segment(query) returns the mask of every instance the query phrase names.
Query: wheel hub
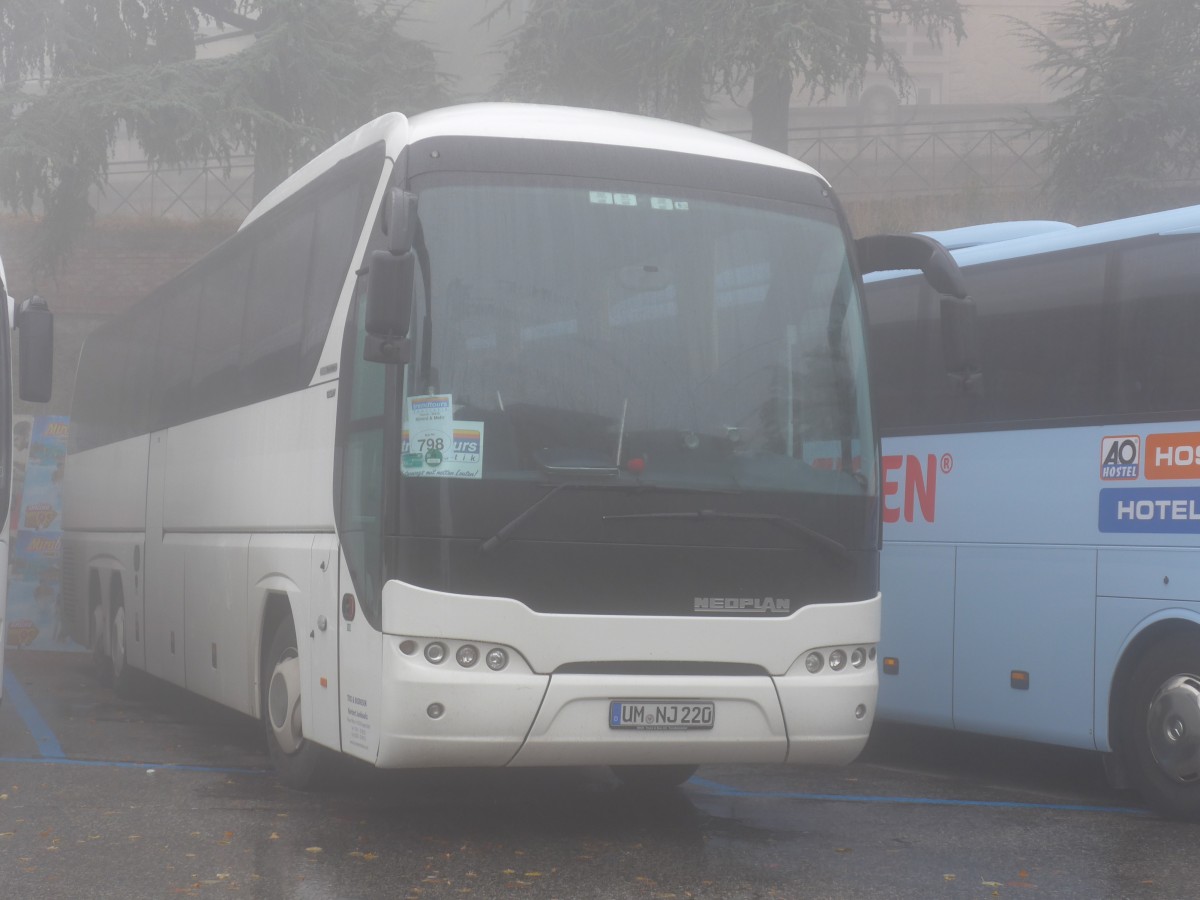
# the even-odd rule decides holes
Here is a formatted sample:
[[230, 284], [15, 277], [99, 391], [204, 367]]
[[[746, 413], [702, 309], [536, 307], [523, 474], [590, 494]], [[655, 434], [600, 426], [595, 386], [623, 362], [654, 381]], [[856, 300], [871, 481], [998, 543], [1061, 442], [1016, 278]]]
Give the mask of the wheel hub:
[[1151, 701], [1147, 718], [1147, 731], [1150, 749], [1157, 764], [1163, 773], [1176, 782], [1189, 783], [1200, 780], [1200, 677], [1187, 674], [1175, 676], [1165, 681]]
[[268, 716], [271, 729], [283, 753], [291, 754], [300, 749], [303, 737], [300, 703], [300, 670], [298, 657], [289, 657], [279, 661], [274, 668], [268, 688]]

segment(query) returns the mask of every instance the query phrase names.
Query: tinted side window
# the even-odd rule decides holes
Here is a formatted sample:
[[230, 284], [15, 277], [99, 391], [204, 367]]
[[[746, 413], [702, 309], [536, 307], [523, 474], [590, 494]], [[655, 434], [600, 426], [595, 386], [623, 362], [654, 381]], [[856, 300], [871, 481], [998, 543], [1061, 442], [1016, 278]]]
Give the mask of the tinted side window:
[[346, 280], [357, 241], [381, 172], [383, 160], [382, 149], [369, 151], [360, 159], [355, 159], [346, 175], [320, 196], [317, 213], [316, 240], [313, 252], [304, 315], [304, 331], [301, 366], [305, 384], [309, 381], [317, 365], [341, 290]]
[[1127, 248], [1120, 253], [1121, 332], [1124, 342], [1119, 385], [1126, 413], [1194, 412], [1200, 408], [1200, 354], [1195, 343], [1200, 331], [1200, 237], [1163, 238], [1153, 244]]
[[250, 403], [296, 390], [298, 384], [303, 326], [303, 304], [312, 258], [315, 212], [301, 208], [283, 219], [272, 222], [271, 230], [261, 234], [256, 244], [242, 335], [241, 356], [243, 403]]
[[1115, 413], [1119, 404], [1111, 374], [1114, 345], [1105, 293], [1107, 257], [1106, 248], [1088, 248], [1074, 253], [1016, 259], [968, 267], [964, 270], [978, 313], [978, 343], [982, 380], [967, 390], [948, 376], [941, 346], [940, 298], [918, 278], [879, 282], [867, 286], [871, 321], [873, 392], [883, 433], [928, 429], [965, 430], [1053, 423]]
[[226, 244], [203, 263], [203, 288], [195, 337], [195, 353], [192, 376], [189, 419], [197, 419], [241, 406], [239, 363], [247, 284], [253, 259], [252, 247]]
[[155, 294], [162, 308], [162, 325], [156, 347], [154, 369], [154, 394], [151, 411], [151, 430], [160, 430], [186, 421], [189, 414], [189, 399], [196, 328], [203, 285], [193, 270], [171, 283]]

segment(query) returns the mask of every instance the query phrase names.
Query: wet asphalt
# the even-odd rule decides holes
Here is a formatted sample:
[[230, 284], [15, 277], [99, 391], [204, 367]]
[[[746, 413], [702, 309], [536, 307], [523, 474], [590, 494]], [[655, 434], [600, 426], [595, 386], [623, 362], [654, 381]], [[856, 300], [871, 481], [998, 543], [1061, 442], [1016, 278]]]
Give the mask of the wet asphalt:
[[160, 897], [367, 898], [741, 898], [1111, 897], [1188, 898], [1200, 896], [1199, 826], [1160, 819], [1140, 808], [1136, 796], [1109, 788], [1097, 755], [923, 729], [878, 725], [864, 756], [846, 769], [706, 765], [681, 789], [656, 795], [621, 788], [606, 769], [381, 772], [347, 764], [321, 791], [302, 793], [285, 788], [271, 772], [258, 724], [160, 684], [143, 684], [132, 699], [121, 699], [92, 679], [88, 655], [9, 651], [0, 717], [0, 898], [156, 898]]

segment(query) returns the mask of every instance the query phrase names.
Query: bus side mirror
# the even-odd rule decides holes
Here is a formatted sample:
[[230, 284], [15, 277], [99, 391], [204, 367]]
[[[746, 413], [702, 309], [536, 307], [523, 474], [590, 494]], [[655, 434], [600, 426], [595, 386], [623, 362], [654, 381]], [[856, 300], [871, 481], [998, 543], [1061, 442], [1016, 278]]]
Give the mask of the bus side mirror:
[[974, 394], [979, 392], [982, 386], [982, 373], [977, 340], [977, 306], [968, 298], [958, 298], [943, 296], [940, 304], [941, 348], [946, 372], [953, 384], [963, 391]]
[[413, 282], [415, 267], [415, 254], [411, 251], [398, 256], [387, 250], [377, 250], [372, 253], [368, 264], [365, 318], [365, 329], [368, 337], [363, 356], [369, 361], [388, 363], [407, 363], [410, 345], [407, 338], [413, 298]]
[[22, 303], [15, 317], [19, 340], [18, 347], [19, 357], [18, 394], [21, 400], [40, 403], [48, 402], [51, 398], [53, 375], [53, 314], [44, 300], [35, 295]]
[[923, 272], [927, 281], [938, 293], [964, 300], [969, 295], [966, 282], [956, 262], [946, 249], [937, 241], [924, 235], [909, 234], [905, 235], [877, 235], [860, 238], [855, 241], [856, 254], [862, 274], [881, 271], [918, 269]]

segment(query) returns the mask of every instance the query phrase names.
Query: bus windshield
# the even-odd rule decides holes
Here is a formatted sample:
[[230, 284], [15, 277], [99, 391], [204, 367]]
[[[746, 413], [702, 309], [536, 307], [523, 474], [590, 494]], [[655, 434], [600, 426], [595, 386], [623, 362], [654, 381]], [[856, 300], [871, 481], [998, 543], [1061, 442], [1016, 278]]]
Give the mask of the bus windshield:
[[[422, 238], [417, 250], [431, 294], [418, 293], [414, 360], [407, 374], [402, 472], [409, 477], [528, 480], [590, 478], [665, 488], [749, 492], [873, 495], [875, 464], [857, 294], [848, 261], [845, 236], [832, 209], [664, 186], [577, 178], [454, 174], [416, 178]], [[454, 432], [451, 447], [441, 438], [449, 418]]]

